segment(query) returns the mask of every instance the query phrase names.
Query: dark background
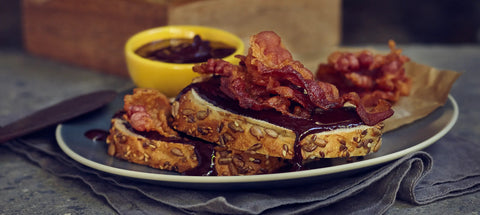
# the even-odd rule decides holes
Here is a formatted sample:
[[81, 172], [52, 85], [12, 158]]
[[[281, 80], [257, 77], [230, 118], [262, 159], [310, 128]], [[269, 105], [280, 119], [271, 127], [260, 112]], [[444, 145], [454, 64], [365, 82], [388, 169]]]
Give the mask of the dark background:
[[343, 0], [343, 8], [342, 43], [345, 45], [370, 43], [385, 43], [389, 39], [393, 39], [397, 42], [404, 43], [445, 44], [465, 44], [480, 43], [480, 1], [476, 0], [387, 0], [383, 1], [367, 0]]
[[[480, 0], [474, 0], [359, 0], [342, 0], [342, 45], [371, 44], [385, 44], [389, 39], [393, 39], [398, 43], [449, 44], [480, 44]], [[22, 47], [21, 35], [20, 0], [0, 0], [0, 47]]]

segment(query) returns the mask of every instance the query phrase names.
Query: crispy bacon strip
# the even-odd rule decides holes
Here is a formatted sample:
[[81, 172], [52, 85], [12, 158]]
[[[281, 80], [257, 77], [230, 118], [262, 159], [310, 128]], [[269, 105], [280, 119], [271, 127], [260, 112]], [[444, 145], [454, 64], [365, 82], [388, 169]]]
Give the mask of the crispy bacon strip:
[[342, 95], [350, 92], [357, 92], [361, 97], [370, 96], [379, 99], [384, 99], [394, 103], [401, 97], [409, 94], [412, 82], [405, 74], [403, 64], [409, 61], [408, 57], [401, 55], [402, 49], [397, 49], [394, 40], [389, 40], [390, 53], [385, 55], [379, 54], [375, 55], [371, 52], [366, 50], [355, 53], [345, 52], [334, 52], [329, 56], [327, 64], [320, 64], [316, 76], [318, 80], [334, 84], [339, 90]]
[[167, 124], [171, 106], [166, 96], [158, 91], [157, 90], [149, 89], [135, 88], [132, 95], [124, 95], [124, 110], [126, 111], [125, 118], [136, 131], [156, 131], [166, 137], [171, 137], [178, 136], [176, 131], [175, 131]]
[[367, 95], [361, 98], [358, 94], [354, 92], [349, 93], [345, 94], [344, 93], [343, 98], [356, 106], [356, 110], [360, 117], [364, 122], [365, 124], [370, 125], [374, 125], [393, 115], [395, 113], [391, 108], [391, 104], [385, 100], [376, 98], [376, 97], [371, 95]]
[[[205, 74], [213, 74], [221, 77], [221, 90], [228, 96], [237, 100], [242, 108], [257, 110], [274, 109], [286, 115], [297, 117], [308, 118], [315, 108], [329, 109], [342, 107], [346, 101], [352, 100], [353, 104], [358, 105], [371, 104], [371, 102], [362, 102], [359, 97], [351, 96], [344, 97], [340, 96], [338, 89], [332, 84], [315, 80], [313, 74], [298, 61], [294, 61], [289, 51], [284, 48], [278, 35], [270, 31], [266, 31], [253, 36], [250, 41], [250, 47], [246, 56], [237, 56], [240, 60], [240, 65], [234, 65], [219, 59], [210, 59], [205, 63], [194, 66], [193, 70], [198, 73]], [[373, 125], [392, 115], [384, 113], [386, 107], [376, 108], [359, 107], [357, 110], [365, 123]]]

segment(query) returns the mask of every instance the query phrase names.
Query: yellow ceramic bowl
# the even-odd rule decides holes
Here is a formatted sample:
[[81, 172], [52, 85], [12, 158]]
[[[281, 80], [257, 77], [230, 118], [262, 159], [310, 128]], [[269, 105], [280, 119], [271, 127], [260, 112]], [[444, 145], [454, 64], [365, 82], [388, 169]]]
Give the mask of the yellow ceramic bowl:
[[244, 44], [242, 40], [234, 34], [215, 28], [199, 26], [166, 26], [146, 30], [138, 33], [129, 38], [125, 46], [125, 52], [127, 65], [130, 76], [137, 87], [158, 89], [165, 94], [170, 97], [177, 95], [184, 87], [191, 83], [192, 79], [199, 75], [191, 69], [196, 64], [184, 64], [168, 63], [157, 61], [147, 59], [135, 54], [135, 50], [148, 43], [159, 40], [179, 38], [192, 38], [198, 34], [203, 40], [216, 41], [221, 42], [236, 48], [236, 52], [222, 59], [236, 64], [239, 60], [233, 56], [240, 54], [244, 54]]

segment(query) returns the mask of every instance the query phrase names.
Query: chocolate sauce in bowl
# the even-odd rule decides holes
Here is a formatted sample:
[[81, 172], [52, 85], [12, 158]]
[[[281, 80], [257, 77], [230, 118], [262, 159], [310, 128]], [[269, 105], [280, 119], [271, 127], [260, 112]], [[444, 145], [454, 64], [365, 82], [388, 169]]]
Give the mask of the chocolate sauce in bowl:
[[224, 58], [234, 53], [237, 50], [233, 47], [221, 42], [215, 41], [202, 40], [197, 34], [193, 39], [184, 39], [176, 38], [156, 41], [148, 43], [137, 49], [135, 53], [145, 58], [152, 60], [170, 63], [177, 63], [181, 64], [206, 62], [209, 58]]

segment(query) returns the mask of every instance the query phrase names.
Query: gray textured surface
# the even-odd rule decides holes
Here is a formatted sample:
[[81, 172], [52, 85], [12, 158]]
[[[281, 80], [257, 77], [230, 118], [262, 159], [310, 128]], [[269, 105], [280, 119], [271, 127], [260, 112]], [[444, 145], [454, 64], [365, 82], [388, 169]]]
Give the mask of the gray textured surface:
[[[0, 126], [4, 125], [30, 113], [35, 110], [49, 105], [71, 96], [99, 89], [111, 89], [122, 90], [133, 86], [128, 79], [110, 76], [28, 55], [18, 50], [0, 50], [0, 91], [3, 95], [0, 101]], [[103, 197], [95, 195], [85, 184], [78, 180], [69, 180], [57, 177], [33, 164], [26, 158], [18, 155], [4, 147], [0, 147], [0, 214], [114, 214], [113, 210], [107, 205]], [[478, 99], [480, 95], [480, 46], [447, 47], [443, 46], [412, 46], [402, 47], [407, 55], [416, 61], [439, 68], [455, 70], [464, 73], [454, 86], [451, 93], [458, 102], [460, 110], [459, 120], [451, 132], [455, 134], [475, 141], [480, 139], [480, 126], [477, 121], [480, 117], [480, 103]], [[480, 214], [480, 192], [438, 201], [428, 205], [418, 206], [397, 202], [386, 214]]]

